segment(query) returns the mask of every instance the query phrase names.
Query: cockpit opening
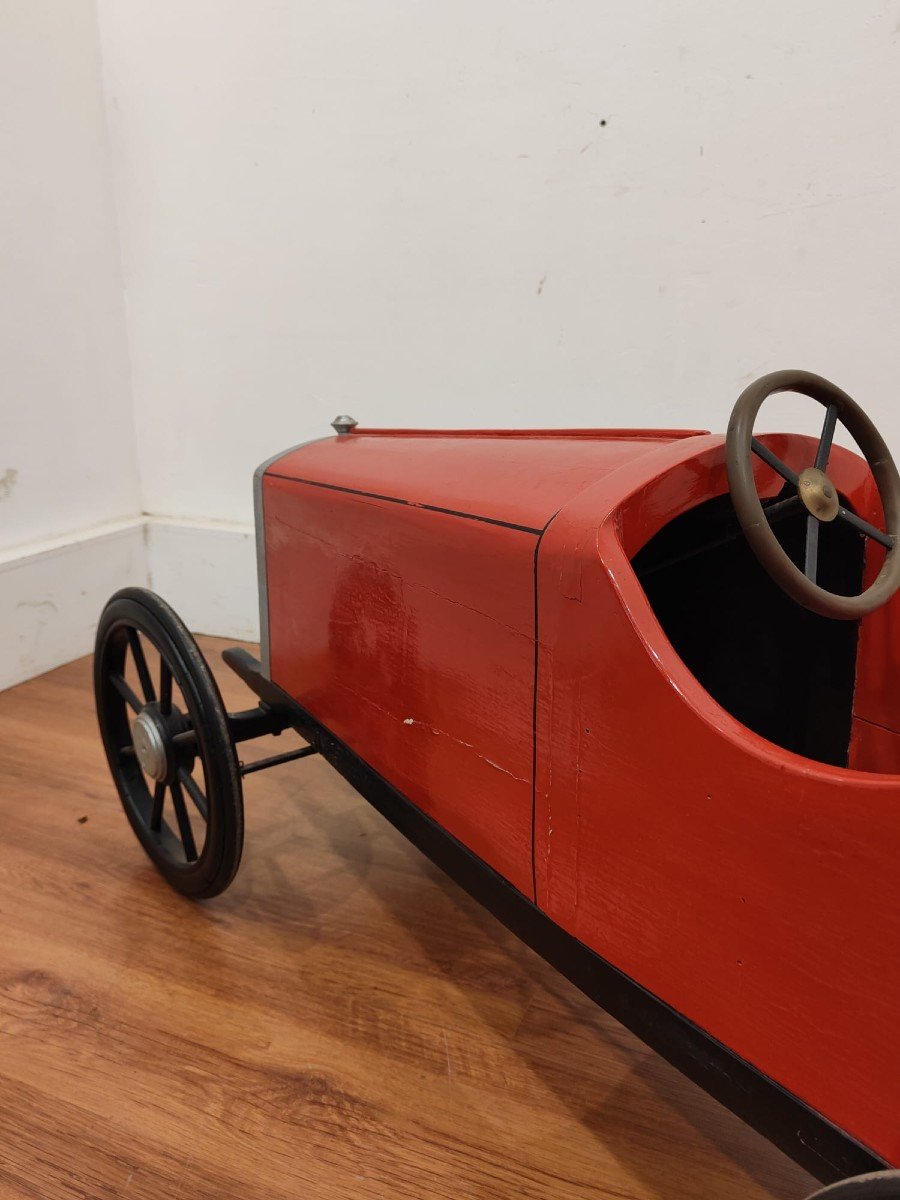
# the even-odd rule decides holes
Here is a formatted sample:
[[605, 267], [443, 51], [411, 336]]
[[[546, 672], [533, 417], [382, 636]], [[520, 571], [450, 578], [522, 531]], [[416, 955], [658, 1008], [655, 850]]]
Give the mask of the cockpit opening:
[[[760, 566], [741, 530], [728, 494], [708, 500], [669, 522], [633, 557], [634, 568], [662, 628], [680, 657], [711, 696], [736, 719], [769, 741], [812, 760], [846, 767], [850, 742], [859, 622], [829, 619], [807, 610], [786, 595]], [[865, 540], [847, 524], [837, 521], [820, 526], [819, 584], [833, 593], [852, 595], [862, 592]], [[783, 548], [799, 567], [803, 564], [806, 512], [796, 510], [771, 524]], [[771, 505], [792, 493], [787, 489]]]

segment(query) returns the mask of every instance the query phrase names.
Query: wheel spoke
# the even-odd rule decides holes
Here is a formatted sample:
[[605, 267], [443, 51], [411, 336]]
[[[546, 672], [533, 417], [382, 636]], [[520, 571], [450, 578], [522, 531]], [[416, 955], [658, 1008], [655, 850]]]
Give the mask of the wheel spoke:
[[161, 655], [160, 664], [160, 711], [163, 716], [167, 716], [170, 714], [172, 705], [172, 694], [173, 678], [171, 669], [165, 659]]
[[795, 486], [799, 485], [799, 477], [794, 471], [756, 438], [751, 439], [751, 448], [767, 465], [788, 482]]
[[161, 828], [162, 821], [162, 817], [166, 788], [165, 784], [161, 783], [157, 783], [153, 796], [153, 805], [149, 824], [152, 831], [159, 832]]
[[178, 777], [184, 785], [187, 790], [204, 821], [208, 822], [208, 802], [203, 792], [191, 774], [182, 766], [178, 771]]
[[837, 406], [833, 404], [828, 406], [814, 464], [818, 470], [825, 472], [827, 468], [833, 441], [837, 419]]
[[838, 517], [855, 528], [866, 536], [878, 542], [890, 550], [894, 548], [894, 537], [878, 529], [846, 508], [842, 506], [838, 510]]
[[173, 781], [171, 785], [172, 798], [182, 843], [184, 848], [186, 858], [188, 862], [196, 861], [198, 856], [181, 786], [178, 781]]
[[109, 675], [110, 681], [114, 687], [135, 713], [140, 713], [143, 707], [143, 705], [122, 675], [114, 674]]
[[815, 583], [817, 579], [819, 533], [820, 521], [810, 513], [807, 519], [805, 549], [805, 562], [804, 571], [808, 579]]
[[143, 648], [140, 641], [138, 631], [132, 627], [128, 628], [128, 637], [146, 703], [155, 702], [156, 696]]

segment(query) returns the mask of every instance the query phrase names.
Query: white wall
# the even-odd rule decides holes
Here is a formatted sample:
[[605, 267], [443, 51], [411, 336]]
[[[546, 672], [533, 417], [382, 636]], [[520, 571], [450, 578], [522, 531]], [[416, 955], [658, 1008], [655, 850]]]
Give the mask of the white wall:
[[181, 0], [99, 0], [128, 296], [134, 386], [146, 507], [153, 513], [249, 522], [251, 470], [265, 455], [317, 434], [343, 409], [369, 424], [651, 423], [723, 426], [742, 384], [770, 368], [799, 365], [831, 376], [870, 408], [900, 452], [898, 218], [900, 61], [899, 8], [882, 0], [778, 0], [666, 3], [656, 0], [459, 0], [452, 5], [407, 0]]
[[95, 7], [92, 0], [13, 0], [0, 6], [0, 225], [0, 550], [139, 513], [140, 503], [129, 387], [121, 274], [100, 72]]
[[[251, 514], [251, 471], [272, 452], [325, 432], [338, 410], [375, 425], [724, 424], [735, 395], [752, 376], [780, 366], [803, 366], [831, 376], [867, 405], [900, 452], [899, 195], [900, 8], [883, 0], [722, 0], [477, 0], [444, 4], [415, 0], [180, 0], [9, 0], [0, 7], [0, 654], [0, 685], [87, 650], [94, 615], [114, 584], [145, 581], [165, 592], [200, 631], [252, 636], [256, 619]], [[812, 409], [786, 405], [769, 426], [812, 428]]]
[[141, 571], [141, 539], [134, 522], [141, 510], [128, 371], [120, 263], [102, 90], [94, 0], [6, 0], [0, 7], [0, 688], [88, 650], [94, 621], [105, 593]]

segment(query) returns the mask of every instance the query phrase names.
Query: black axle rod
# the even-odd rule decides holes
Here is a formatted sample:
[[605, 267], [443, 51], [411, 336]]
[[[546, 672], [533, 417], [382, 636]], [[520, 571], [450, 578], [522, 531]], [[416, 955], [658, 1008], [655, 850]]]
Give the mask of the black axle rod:
[[[277, 736], [291, 725], [291, 720], [283, 711], [262, 703], [255, 708], [228, 714], [227, 719], [232, 741], [236, 744], [269, 735]], [[179, 747], [192, 745], [196, 740], [196, 731], [192, 728], [175, 735], [173, 739], [174, 744]]]
[[[255, 708], [228, 714], [227, 719], [232, 741], [237, 744], [269, 735], [277, 736], [293, 724], [291, 718], [284, 708], [262, 702]], [[244, 776], [318, 753], [316, 745], [307, 745], [296, 750], [272, 756], [252, 762], [239, 764], [240, 774]], [[173, 741], [177, 747], [193, 746], [196, 741], [196, 730], [190, 729], [174, 736]]]
[[291, 725], [289, 717], [281, 711], [263, 703], [252, 709], [242, 711], [228, 715], [229, 730], [235, 744], [271, 734], [276, 736]]
[[244, 776], [318, 753], [317, 749], [312, 746], [306, 746], [297, 750], [273, 756], [253, 762], [240, 765], [240, 774]]

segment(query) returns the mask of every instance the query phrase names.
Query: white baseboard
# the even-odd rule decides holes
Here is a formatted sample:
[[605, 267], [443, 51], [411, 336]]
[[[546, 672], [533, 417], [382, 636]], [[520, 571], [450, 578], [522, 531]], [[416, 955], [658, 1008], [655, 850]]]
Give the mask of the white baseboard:
[[144, 518], [96, 527], [68, 538], [27, 545], [0, 555], [0, 691], [90, 652], [101, 608], [112, 592], [131, 583], [145, 583], [148, 574]]
[[252, 527], [144, 516], [88, 530], [70, 537], [24, 546], [0, 555], [0, 691], [91, 652], [98, 616], [111, 593], [127, 585], [150, 586], [175, 607], [192, 631], [254, 642], [258, 637], [258, 606], [254, 532]]
[[252, 526], [149, 517], [147, 521], [149, 585], [172, 605], [193, 632], [250, 641], [259, 640], [259, 626], [255, 533]]

